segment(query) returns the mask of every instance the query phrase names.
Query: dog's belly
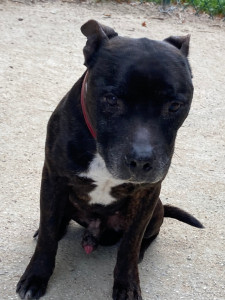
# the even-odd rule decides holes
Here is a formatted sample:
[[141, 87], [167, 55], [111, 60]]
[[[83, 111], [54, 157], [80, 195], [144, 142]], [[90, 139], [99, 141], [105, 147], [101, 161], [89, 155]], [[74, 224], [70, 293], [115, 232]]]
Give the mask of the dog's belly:
[[116, 200], [113, 196], [112, 198], [111, 191], [112, 187], [115, 187], [125, 182], [123, 181], [115, 178], [110, 174], [105, 165], [104, 161], [99, 154], [96, 154], [95, 158], [93, 160], [90, 164], [87, 172], [84, 172], [80, 174], [79, 173], [79, 177], [85, 177], [89, 178], [93, 180], [96, 187], [89, 193], [90, 199], [91, 197], [90, 204], [98, 203], [107, 205]]

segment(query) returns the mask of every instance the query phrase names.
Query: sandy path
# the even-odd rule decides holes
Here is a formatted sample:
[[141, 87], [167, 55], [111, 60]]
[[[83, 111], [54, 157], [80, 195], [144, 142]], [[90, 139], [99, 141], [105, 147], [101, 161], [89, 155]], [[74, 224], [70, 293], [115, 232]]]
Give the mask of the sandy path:
[[[141, 285], [144, 299], [185, 300], [214, 300], [225, 299], [225, 205], [225, 84], [225, 36], [224, 23], [218, 21], [211, 21], [204, 17], [200, 19], [189, 14], [174, 13], [173, 17], [160, 15], [153, 5], [133, 5], [73, 3], [38, 3], [34, 5], [2, 1], [0, 5], [0, 106], [0, 165], [1, 171], [0, 216], [1, 220], [0, 239], [0, 300], [16, 299], [15, 286], [26, 266], [33, 252], [35, 245], [32, 235], [38, 226], [39, 214], [39, 192], [46, 126], [46, 122], [57, 103], [84, 71], [82, 51], [85, 41], [79, 29], [86, 20], [94, 18], [113, 27], [122, 35], [162, 39], [172, 34], [181, 35], [191, 33], [191, 52], [190, 59], [194, 76], [195, 94], [191, 114], [178, 135], [176, 152], [170, 172], [164, 183], [162, 197], [163, 201], [178, 205], [197, 216], [205, 225], [205, 230], [197, 230], [173, 220], [166, 220], [162, 228], [160, 236], [148, 251], [140, 268]], [[55, 272], [50, 281], [47, 294], [43, 299], [76, 299], [81, 300], [94, 299], [101, 300], [110, 299], [112, 284], [112, 276], [117, 247], [107, 248], [100, 248], [90, 256], [86, 256], [80, 245], [81, 228], [72, 224], [67, 235], [61, 242], [59, 247]], [[145, 20], [147, 27], [140, 26]]]

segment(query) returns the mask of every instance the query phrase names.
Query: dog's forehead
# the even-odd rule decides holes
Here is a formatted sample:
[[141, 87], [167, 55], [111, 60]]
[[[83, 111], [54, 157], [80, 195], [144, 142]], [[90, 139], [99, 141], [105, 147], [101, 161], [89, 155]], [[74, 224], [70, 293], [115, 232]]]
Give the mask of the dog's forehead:
[[[116, 37], [110, 40], [100, 49], [97, 60], [99, 63], [97, 67], [97, 77], [99, 78], [103, 77], [105, 81], [116, 80], [117, 82], [125, 80], [127, 84], [130, 81], [136, 82], [136, 79], [143, 79], [142, 83], [152, 81], [158, 81], [170, 84], [175, 82], [174, 77], [177, 77], [178, 73], [182, 74], [181, 78], [186, 76], [189, 77], [189, 72], [186, 58], [182, 55], [178, 49], [165, 42], [161, 41], [150, 40], [146, 38], [136, 39], [120, 37]], [[100, 67], [104, 64], [104, 70]]]
[[116, 36], [112, 39], [107, 40], [107, 41], [102, 48], [103, 49], [102, 56], [108, 52], [108, 54], [115, 55], [115, 58], [119, 58], [127, 59], [131, 58], [132, 60], [137, 59], [142, 59], [140, 58], [151, 60], [164, 60], [164, 59], [168, 60], [181, 59], [182, 61], [183, 56], [179, 50], [179, 49], [164, 41], [154, 40], [146, 38], [132, 38]]

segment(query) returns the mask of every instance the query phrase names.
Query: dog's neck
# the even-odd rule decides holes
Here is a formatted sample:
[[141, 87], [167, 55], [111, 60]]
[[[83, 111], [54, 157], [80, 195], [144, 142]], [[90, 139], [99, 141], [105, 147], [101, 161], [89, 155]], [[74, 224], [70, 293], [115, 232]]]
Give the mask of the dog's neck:
[[87, 126], [90, 132], [94, 139], [96, 139], [96, 134], [95, 130], [92, 125], [86, 108], [85, 97], [87, 89], [87, 85], [88, 71], [87, 71], [84, 78], [82, 85], [81, 92], [81, 105], [84, 118]]

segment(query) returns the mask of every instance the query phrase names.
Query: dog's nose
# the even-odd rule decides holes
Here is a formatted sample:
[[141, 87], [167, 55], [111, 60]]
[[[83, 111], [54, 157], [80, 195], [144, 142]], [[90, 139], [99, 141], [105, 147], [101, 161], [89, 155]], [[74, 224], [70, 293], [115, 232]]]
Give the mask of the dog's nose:
[[134, 151], [134, 150], [129, 154], [125, 156], [125, 162], [126, 164], [129, 168], [131, 173], [132, 173], [136, 175], [146, 174], [152, 170], [153, 169], [154, 155], [154, 154], [151, 147], [148, 147], [148, 149], [144, 151]]
[[131, 160], [129, 163], [130, 170], [133, 172], [143, 172], [147, 173], [148, 172], [152, 169], [151, 165], [148, 160], [143, 160], [145, 161], [141, 160], [142, 161], [135, 160]]

